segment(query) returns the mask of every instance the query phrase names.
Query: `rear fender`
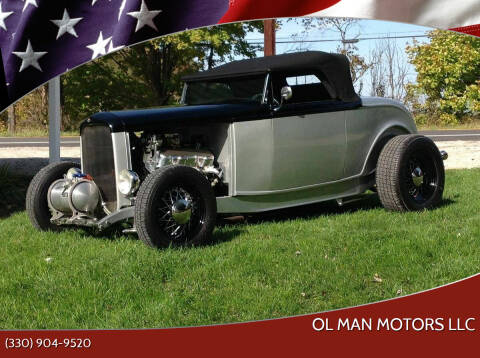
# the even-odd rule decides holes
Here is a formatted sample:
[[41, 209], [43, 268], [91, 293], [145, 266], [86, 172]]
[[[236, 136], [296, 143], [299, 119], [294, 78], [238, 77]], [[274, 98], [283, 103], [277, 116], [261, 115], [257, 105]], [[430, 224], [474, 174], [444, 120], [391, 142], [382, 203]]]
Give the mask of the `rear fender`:
[[375, 172], [377, 164], [378, 159], [382, 150], [389, 140], [396, 136], [400, 135], [411, 134], [411, 131], [406, 127], [402, 125], [395, 125], [384, 130], [376, 137], [372, 145], [368, 154], [362, 171], [362, 175], [368, 175]]

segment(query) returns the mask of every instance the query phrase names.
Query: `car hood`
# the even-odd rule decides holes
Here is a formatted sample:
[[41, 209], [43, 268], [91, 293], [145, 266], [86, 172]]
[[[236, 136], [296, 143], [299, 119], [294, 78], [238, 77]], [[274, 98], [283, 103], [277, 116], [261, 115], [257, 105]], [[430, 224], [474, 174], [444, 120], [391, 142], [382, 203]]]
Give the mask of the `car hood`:
[[82, 128], [86, 125], [103, 124], [109, 126], [113, 132], [155, 130], [160, 130], [185, 126], [203, 125], [208, 123], [217, 122], [231, 122], [251, 120], [265, 118], [270, 112], [267, 106], [254, 103], [243, 103], [241, 104], [222, 104], [190, 106], [170, 107], [151, 109], [119, 111], [97, 113], [82, 123]]

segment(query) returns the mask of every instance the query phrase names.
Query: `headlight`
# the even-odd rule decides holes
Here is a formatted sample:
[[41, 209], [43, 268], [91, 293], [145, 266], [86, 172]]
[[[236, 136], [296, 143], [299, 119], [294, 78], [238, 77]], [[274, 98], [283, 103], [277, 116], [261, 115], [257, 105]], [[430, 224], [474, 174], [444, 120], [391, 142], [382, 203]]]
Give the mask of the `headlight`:
[[140, 182], [139, 176], [134, 172], [130, 170], [122, 170], [119, 176], [119, 191], [126, 196], [130, 196], [135, 193], [138, 189]]

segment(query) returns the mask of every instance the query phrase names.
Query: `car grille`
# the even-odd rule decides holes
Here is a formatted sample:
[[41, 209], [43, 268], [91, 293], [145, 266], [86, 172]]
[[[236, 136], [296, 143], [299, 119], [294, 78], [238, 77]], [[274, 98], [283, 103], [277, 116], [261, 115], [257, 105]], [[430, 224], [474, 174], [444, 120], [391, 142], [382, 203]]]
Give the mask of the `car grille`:
[[113, 211], [116, 209], [117, 196], [116, 195], [116, 182], [114, 156], [112, 138], [110, 130], [107, 126], [95, 125], [93, 126], [87, 126], [83, 128], [81, 136], [82, 144], [82, 162], [83, 166], [82, 170], [85, 174], [89, 174], [93, 179], [99, 188], [102, 195], [103, 200], [106, 204], [108, 210]]

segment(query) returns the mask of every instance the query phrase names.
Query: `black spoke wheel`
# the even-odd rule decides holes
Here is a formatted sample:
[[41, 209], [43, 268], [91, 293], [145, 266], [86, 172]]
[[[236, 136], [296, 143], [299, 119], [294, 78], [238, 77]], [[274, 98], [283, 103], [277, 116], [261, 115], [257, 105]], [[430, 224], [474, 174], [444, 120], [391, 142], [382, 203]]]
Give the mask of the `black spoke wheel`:
[[154, 247], [180, 246], [199, 245], [209, 240], [215, 225], [216, 215], [216, 199], [210, 184], [206, 178], [199, 172], [192, 168], [184, 166], [169, 166], [160, 169], [149, 175], [140, 188], [137, 197], [135, 207], [135, 225], [140, 239], [148, 245]]
[[419, 135], [401, 135], [392, 139], [386, 144], [381, 153], [378, 161], [376, 173], [376, 183], [380, 200], [386, 209], [398, 211], [411, 211], [427, 209], [437, 205], [442, 201], [445, 179], [445, 172], [442, 157], [434, 142], [429, 138]]

